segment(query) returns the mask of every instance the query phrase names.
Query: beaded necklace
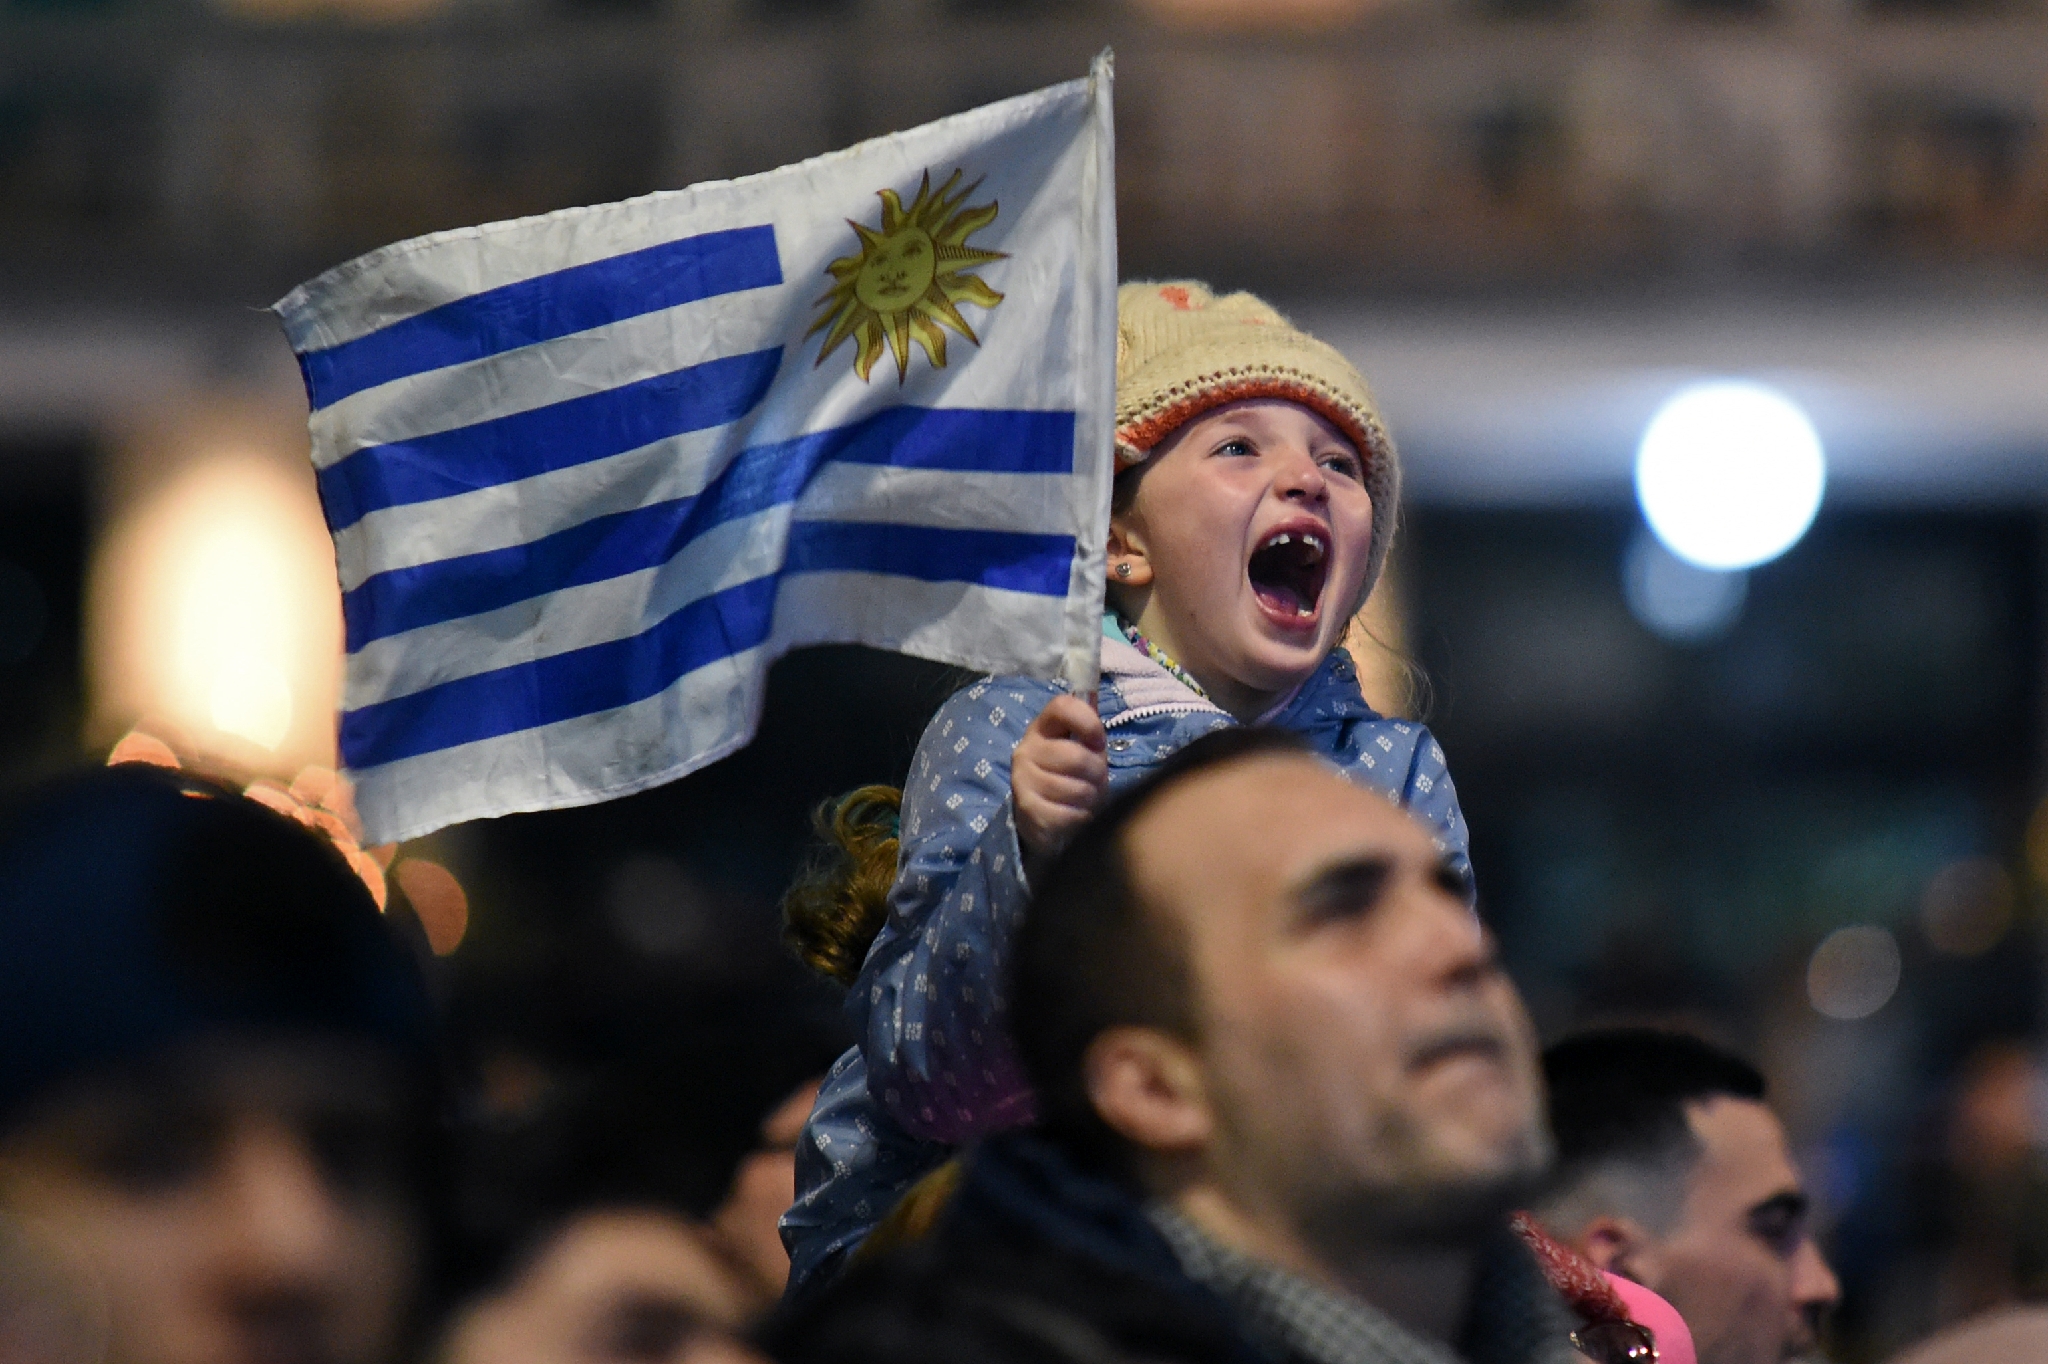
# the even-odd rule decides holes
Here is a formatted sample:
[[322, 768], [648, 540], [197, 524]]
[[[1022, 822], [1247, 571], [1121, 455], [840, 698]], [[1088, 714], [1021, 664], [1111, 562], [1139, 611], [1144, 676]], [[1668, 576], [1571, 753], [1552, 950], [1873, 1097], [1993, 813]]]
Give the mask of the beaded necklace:
[[1137, 630], [1135, 626], [1119, 614], [1116, 618], [1119, 629], [1130, 643], [1202, 699], [1209, 700], [1207, 690], [1177, 663], [1168, 653]]

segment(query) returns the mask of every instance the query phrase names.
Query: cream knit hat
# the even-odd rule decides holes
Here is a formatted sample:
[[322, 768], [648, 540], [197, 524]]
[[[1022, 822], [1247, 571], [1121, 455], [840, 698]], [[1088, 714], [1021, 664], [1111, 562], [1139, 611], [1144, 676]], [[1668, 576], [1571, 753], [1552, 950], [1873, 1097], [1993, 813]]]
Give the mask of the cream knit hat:
[[1269, 305], [1246, 291], [1218, 297], [1205, 285], [1192, 281], [1126, 283], [1119, 288], [1116, 434], [1118, 468], [1139, 465], [1168, 433], [1212, 408], [1247, 398], [1270, 397], [1296, 402], [1326, 418], [1354, 443], [1366, 465], [1366, 487], [1373, 503], [1373, 535], [1363, 591], [1368, 595], [1379, 574], [1394, 531], [1400, 486], [1397, 456], [1365, 381], [1340, 351], [1296, 329]]

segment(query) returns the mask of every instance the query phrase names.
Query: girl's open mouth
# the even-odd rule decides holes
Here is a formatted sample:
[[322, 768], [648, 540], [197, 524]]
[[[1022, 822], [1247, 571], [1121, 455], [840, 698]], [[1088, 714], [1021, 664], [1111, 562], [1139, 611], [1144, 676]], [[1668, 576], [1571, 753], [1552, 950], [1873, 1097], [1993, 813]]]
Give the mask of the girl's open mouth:
[[1311, 624], [1317, 619], [1319, 601], [1328, 569], [1328, 534], [1322, 530], [1284, 529], [1270, 534], [1251, 555], [1246, 572], [1257, 601], [1277, 622], [1296, 629]]

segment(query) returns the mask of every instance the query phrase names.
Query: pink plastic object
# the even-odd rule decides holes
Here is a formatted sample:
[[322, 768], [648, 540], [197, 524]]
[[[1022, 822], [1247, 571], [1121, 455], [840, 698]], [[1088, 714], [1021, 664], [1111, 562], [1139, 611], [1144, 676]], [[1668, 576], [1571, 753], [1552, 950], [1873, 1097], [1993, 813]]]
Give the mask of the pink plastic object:
[[1645, 1287], [1610, 1273], [1601, 1271], [1608, 1284], [1626, 1306], [1631, 1320], [1649, 1329], [1654, 1337], [1660, 1364], [1697, 1364], [1696, 1352], [1689, 1329], [1677, 1311], [1668, 1301]]

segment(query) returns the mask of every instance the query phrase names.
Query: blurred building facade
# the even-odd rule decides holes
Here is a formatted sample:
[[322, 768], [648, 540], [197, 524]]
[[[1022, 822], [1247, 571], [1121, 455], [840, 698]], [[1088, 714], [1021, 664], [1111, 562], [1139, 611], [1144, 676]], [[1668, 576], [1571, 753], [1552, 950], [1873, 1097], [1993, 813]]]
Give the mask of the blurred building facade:
[[1395, 281], [1477, 282], [1778, 265], [1829, 271], [2048, 261], [2048, 18], [2039, 5], [1978, 0], [1179, 0], [557, 0], [226, 0], [214, 10], [117, 0], [13, 0], [0, 53], [0, 226], [11, 284], [64, 282], [78, 269], [131, 287], [202, 279], [265, 299], [308, 270], [405, 235], [756, 171], [1072, 75], [1105, 43], [1119, 51], [1120, 206], [1126, 259], [1137, 266], [1380, 287]]

